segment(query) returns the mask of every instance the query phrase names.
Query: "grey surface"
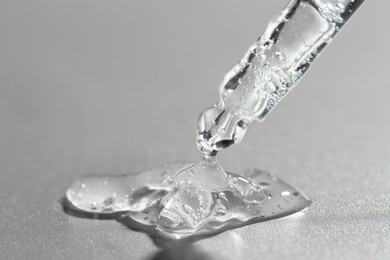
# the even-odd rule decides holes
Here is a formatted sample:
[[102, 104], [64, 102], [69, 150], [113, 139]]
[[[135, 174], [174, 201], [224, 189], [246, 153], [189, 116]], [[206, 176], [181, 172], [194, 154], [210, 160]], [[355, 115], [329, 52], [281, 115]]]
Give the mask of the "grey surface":
[[224, 74], [243, 54], [247, 48], [259, 35], [272, 15], [280, 11], [286, 1], [52, 1], [8, 1], [0, 3], [0, 198], [0, 259], [160, 259], [284, 259], [386, 259], [390, 257], [390, 87], [390, 60], [388, 24], [389, 1], [367, 1], [312, 67], [303, 81], [273, 112], [262, 124], [252, 126], [243, 142], [220, 155], [221, 164], [228, 170], [238, 172], [250, 167], [266, 169], [280, 176], [312, 197], [314, 204], [303, 213], [226, 232], [190, 245], [176, 245], [163, 249], [155, 245], [147, 235], [130, 230], [115, 220], [90, 220], [67, 215], [62, 210], [61, 201], [66, 189], [76, 177], [87, 173], [112, 174], [142, 170], [170, 161], [193, 161], [201, 158], [194, 143], [196, 118], [200, 111], [216, 102], [218, 96], [217, 87]]

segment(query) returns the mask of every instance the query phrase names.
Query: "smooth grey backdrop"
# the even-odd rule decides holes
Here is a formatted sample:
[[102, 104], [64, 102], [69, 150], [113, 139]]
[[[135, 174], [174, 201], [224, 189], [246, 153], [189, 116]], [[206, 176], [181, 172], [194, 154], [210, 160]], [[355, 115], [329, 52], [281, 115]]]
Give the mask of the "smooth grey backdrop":
[[143, 170], [170, 161], [195, 161], [201, 157], [195, 146], [195, 127], [198, 113], [217, 101], [219, 81], [261, 33], [269, 19], [280, 11], [287, 1], [106, 1], [8, 0], [0, 2], [0, 259], [9, 259], [195, 259], [384, 259], [390, 257], [390, 87], [390, 46], [388, 14], [390, 1], [367, 1], [315, 63], [300, 85], [274, 110], [264, 123], [251, 126], [243, 143], [220, 154], [221, 163], [227, 170], [239, 172], [251, 166], [271, 171], [300, 188], [313, 198], [315, 204], [302, 214], [236, 229], [189, 245], [176, 245], [162, 250], [147, 235], [131, 231], [116, 221], [83, 219], [64, 214], [60, 201], [66, 189], [76, 177], [86, 174], [113, 174]]

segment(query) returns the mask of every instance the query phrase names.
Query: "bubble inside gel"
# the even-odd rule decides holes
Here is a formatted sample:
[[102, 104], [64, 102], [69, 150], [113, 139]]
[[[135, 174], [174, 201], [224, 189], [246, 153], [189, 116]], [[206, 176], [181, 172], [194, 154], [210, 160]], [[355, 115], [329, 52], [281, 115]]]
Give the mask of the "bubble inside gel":
[[91, 213], [95, 216], [114, 216], [119, 213], [124, 220], [132, 223], [133, 227], [156, 236], [174, 239], [184, 238], [195, 235], [209, 235], [245, 225], [289, 215], [307, 208], [312, 203], [306, 196], [277, 177], [261, 170], [253, 169], [246, 171], [243, 176], [225, 172], [215, 160], [204, 159], [196, 164], [187, 164], [183, 163], [169, 164], [142, 173], [113, 176], [86, 176], [76, 181], [66, 192], [66, 198], [71, 209], [83, 213]]

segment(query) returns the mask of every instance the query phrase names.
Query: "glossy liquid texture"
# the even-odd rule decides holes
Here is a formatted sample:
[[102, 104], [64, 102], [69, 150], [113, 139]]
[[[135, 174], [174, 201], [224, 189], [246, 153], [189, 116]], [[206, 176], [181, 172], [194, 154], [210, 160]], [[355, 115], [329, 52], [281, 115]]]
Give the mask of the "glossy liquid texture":
[[[189, 164], [179, 163], [177, 164], [170, 164], [141, 173], [115, 176], [87, 176], [75, 181], [65, 194], [72, 210], [92, 214], [96, 217], [120, 215], [123, 222], [131, 222], [133, 227], [155, 236], [173, 239], [179, 239], [194, 236], [206, 236], [222, 232], [229, 229], [289, 215], [300, 211], [308, 207], [312, 202], [299, 191], [284, 182], [277, 177], [265, 172], [255, 169], [247, 170], [242, 176], [230, 173], [226, 175], [227, 187], [224, 180], [220, 180], [217, 185], [205, 185], [197, 182], [199, 178], [193, 178], [190, 174], [192, 168], [204, 166]], [[207, 162], [201, 163], [207, 167], [215, 167]]]
[[225, 77], [221, 85], [220, 92], [221, 99], [216, 106], [209, 108], [200, 115], [197, 128], [197, 144], [204, 157], [201, 161], [195, 164], [170, 164], [144, 173], [116, 176], [95, 176], [81, 178], [68, 189], [66, 196], [70, 208], [80, 212], [108, 216], [115, 216], [119, 213], [137, 228], [154, 235], [174, 239], [184, 238], [192, 236], [205, 236], [221, 232], [225, 230], [292, 214], [307, 208], [312, 203], [307, 197], [275, 176], [256, 169], [246, 171], [243, 176], [225, 172], [215, 159], [217, 152], [241, 141], [249, 124], [254, 121], [261, 121], [271, 110], [299, 81], [307, 71], [311, 63], [363, 1], [359, 0], [296, 0], [290, 2], [280, 15], [272, 19], [264, 33], [249, 50], [244, 57]]
[[220, 150], [241, 141], [250, 122], [263, 120], [268, 114], [293, 87], [297, 85], [307, 71], [314, 60], [332, 39], [349, 18], [357, 9], [363, 1], [359, 0], [298, 0], [290, 2], [280, 15], [273, 18], [261, 37], [251, 46], [245, 55], [235, 67], [225, 75], [220, 87], [220, 100], [217, 105], [206, 110], [201, 115], [198, 122], [198, 135], [197, 140], [199, 149], [206, 154], [215, 153]]

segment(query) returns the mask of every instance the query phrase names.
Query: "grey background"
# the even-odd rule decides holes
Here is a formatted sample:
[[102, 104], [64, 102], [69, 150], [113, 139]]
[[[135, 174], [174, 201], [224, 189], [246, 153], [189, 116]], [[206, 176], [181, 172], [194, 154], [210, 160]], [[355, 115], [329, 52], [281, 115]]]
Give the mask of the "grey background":
[[64, 214], [60, 201], [67, 188], [76, 177], [86, 174], [113, 174], [143, 170], [171, 161], [195, 161], [201, 157], [195, 146], [195, 126], [198, 113], [218, 100], [218, 85], [224, 75], [261, 33], [269, 19], [280, 11], [287, 1], [98, 1], [8, 0], [0, 3], [0, 247], [0, 259], [7, 259], [181, 259], [314, 259], [384, 259], [390, 257], [390, 87], [390, 61], [388, 19], [389, 1], [367, 1], [315, 63], [300, 85], [280, 104], [263, 123], [251, 126], [243, 143], [220, 154], [221, 164], [229, 171], [239, 172], [250, 167], [258, 167], [273, 172], [304, 191], [314, 200], [314, 204], [303, 213], [226, 232], [190, 245], [177, 245], [164, 249], [158, 248], [147, 235], [129, 230], [117, 221], [84, 219]]

